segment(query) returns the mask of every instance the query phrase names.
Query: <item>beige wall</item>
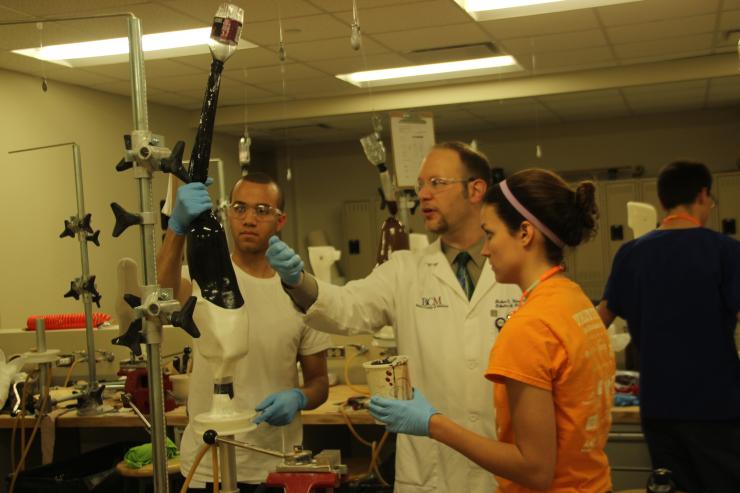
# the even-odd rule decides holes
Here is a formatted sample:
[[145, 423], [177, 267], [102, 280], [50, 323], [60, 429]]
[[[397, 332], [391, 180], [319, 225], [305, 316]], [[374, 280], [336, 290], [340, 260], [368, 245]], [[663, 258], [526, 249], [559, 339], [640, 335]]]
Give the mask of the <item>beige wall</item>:
[[[128, 256], [140, 263], [141, 251], [138, 229], [131, 228], [118, 238], [111, 237], [114, 222], [109, 203], [116, 201], [132, 212], [139, 211], [138, 188], [131, 171], [117, 174], [114, 167], [123, 155], [122, 135], [133, 130], [130, 97], [112, 95], [51, 81], [48, 92], [43, 93], [39, 79], [0, 70], [0, 106], [4, 115], [0, 120], [0, 171], [0, 202], [2, 238], [0, 245], [0, 328], [24, 326], [27, 317], [32, 314], [82, 312], [82, 302], [62, 298], [72, 279], [81, 275], [79, 244], [76, 239], [58, 238], [65, 220], [77, 212], [71, 147], [8, 155], [9, 150], [68, 142], [77, 142], [81, 149], [86, 212], [92, 213], [92, 227], [101, 230], [101, 248], [89, 244], [91, 274], [97, 275], [98, 289], [103, 296], [101, 311], [113, 315], [116, 290], [115, 266], [119, 258]], [[188, 158], [198, 121], [189, 121], [188, 112], [163, 106], [149, 105], [149, 126], [152, 131], [165, 136], [167, 145], [173, 145], [177, 139], [185, 140]], [[228, 184], [239, 176], [236, 138], [216, 134], [211, 157], [224, 159]], [[154, 184], [155, 208], [164, 196], [166, 177], [158, 172]]]

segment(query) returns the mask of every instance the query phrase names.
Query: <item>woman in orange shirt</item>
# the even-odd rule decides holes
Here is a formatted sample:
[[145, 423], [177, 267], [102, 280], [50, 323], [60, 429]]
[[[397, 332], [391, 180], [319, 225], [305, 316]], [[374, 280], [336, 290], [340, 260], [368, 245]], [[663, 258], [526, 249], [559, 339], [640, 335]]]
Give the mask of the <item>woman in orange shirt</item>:
[[369, 406], [373, 416], [386, 423], [390, 431], [426, 436], [450, 446], [497, 476], [501, 493], [531, 491], [605, 493], [611, 489], [610, 471], [604, 449], [610, 424], [615, 364], [607, 333], [593, 305], [578, 285], [564, 277], [563, 248], [576, 246], [592, 237], [596, 227], [595, 186], [589, 182], [581, 182], [574, 191], [557, 175], [541, 168], [520, 171], [488, 190], [480, 220], [487, 239], [482, 253], [487, 256], [499, 282], [518, 284], [523, 291], [518, 309], [504, 325], [493, 347], [485, 377], [494, 382], [494, 403], [497, 413], [498, 441], [473, 433], [436, 411], [417, 388], [412, 400], [406, 401], [373, 397]]

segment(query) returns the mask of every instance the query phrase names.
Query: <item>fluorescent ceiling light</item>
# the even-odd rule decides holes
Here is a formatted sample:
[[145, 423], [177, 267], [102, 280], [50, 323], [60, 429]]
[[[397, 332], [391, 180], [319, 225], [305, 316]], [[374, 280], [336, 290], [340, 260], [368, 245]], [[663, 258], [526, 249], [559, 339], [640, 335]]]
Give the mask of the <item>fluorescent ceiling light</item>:
[[[14, 53], [70, 67], [78, 67], [128, 62], [129, 43], [127, 37], [122, 37], [94, 41], [46, 46], [39, 48], [13, 50]], [[208, 53], [208, 43], [210, 39], [211, 27], [205, 27], [185, 30], [142, 35], [142, 47], [146, 60], [167, 58]], [[256, 45], [240, 39], [237, 49], [255, 48]]]
[[367, 71], [336, 75], [336, 77], [359, 87], [392, 85], [468, 77], [524, 70], [511, 55], [499, 56], [430, 64]]
[[643, 0], [454, 0], [477, 21], [483, 21], [525, 16], [596, 7], [624, 3], [629, 3]]

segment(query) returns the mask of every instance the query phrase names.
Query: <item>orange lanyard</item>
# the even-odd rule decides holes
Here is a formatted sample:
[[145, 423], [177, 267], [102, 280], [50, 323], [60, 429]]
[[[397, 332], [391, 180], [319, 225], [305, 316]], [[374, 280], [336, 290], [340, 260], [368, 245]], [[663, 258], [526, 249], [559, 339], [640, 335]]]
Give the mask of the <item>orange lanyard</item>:
[[533, 283], [523, 292], [521, 297], [519, 301], [518, 307], [521, 307], [525, 302], [528, 297], [531, 293], [538, 285], [559, 273], [564, 271], [565, 269], [562, 265], [558, 265], [553, 267], [549, 269], [537, 280]]
[[673, 214], [665, 217], [661, 223], [662, 226], [669, 222], [679, 220], [684, 220], [692, 223], [697, 226], [701, 227], [701, 222], [696, 218], [688, 214], [682, 213]]

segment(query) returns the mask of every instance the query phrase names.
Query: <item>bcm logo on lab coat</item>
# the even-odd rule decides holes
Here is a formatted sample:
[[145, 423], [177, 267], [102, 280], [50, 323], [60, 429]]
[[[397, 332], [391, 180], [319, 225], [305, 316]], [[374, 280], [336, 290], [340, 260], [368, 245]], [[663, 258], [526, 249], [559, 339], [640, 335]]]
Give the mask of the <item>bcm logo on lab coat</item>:
[[443, 303], [441, 296], [433, 296], [431, 297], [421, 297], [420, 302], [416, 306], [420, 308], [429, 309], [443, 308], [447, 308], [449, 306]]

